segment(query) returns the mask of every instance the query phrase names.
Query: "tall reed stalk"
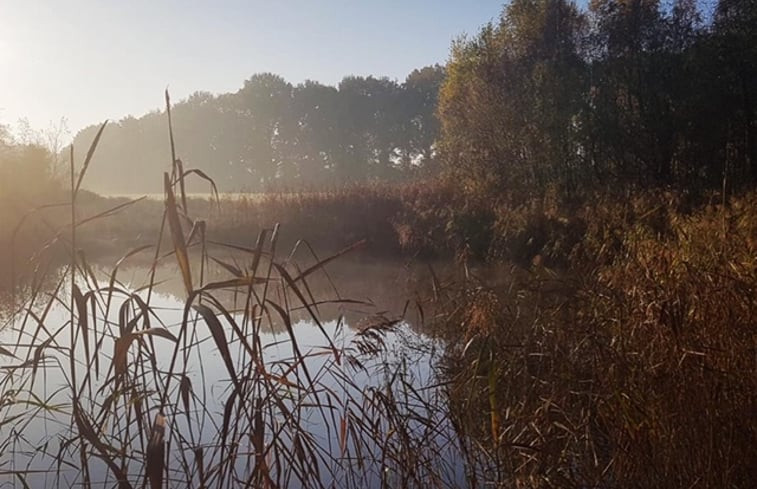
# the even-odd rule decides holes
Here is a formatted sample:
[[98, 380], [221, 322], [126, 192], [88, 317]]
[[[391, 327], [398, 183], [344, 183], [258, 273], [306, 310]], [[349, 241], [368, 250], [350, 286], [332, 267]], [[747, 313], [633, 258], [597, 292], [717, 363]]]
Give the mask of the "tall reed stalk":
[[[153, 245], [136, 248], [126, 253], [102, 280], [78, 248], [78, 229], [112, 215], [139, 201], [131, 201], [84, 218], [78, 216], [77, 196], [107, 124], [101, 126], [77, 172], [73, 147], [70, 151], [70, 210], [68, 271], [49, 292], [33, 292], [5, 333], [17, 335], [11, 349], [0, 347], [5, 363], [0, 371], [0, 475], [23, 485], [150, 487], [342, 487], [447, 486], [455, 482], [454, 468], [443, 464], [444, 472], [429, 468], [452, 431], [446, 432], [434, 391], [422, 391], [412, 384], [411, 369], [389, 347], [401, 336], [400, 320], [382, 319], [350, 334], [341, 320], [334, 324], [323, 323], [318, 312], [325, 304], [368, 306], [357, 301], [316, 297], [310, 283], [329, 263], [360, 246], [360, 242], [321, 260], [313, 253], [310, 265], [301, 268], [290, 255], [278, 259], [279, 226], [263, 230], [252, 247], [216, 242], [212, 250], [234, 250], [235, 261], [211, 255], [203, 221], [192, 218], [187, 203], [185, 178], [198, 177], [216, 186], [204, 172], [184, 168], [175, 151], [169, 97], [165, 95], [172, 163], [164, 178], [165, 206], [159, 233]], [[166, 311], [154, 304], [157, 269], [174, 259], [187, 295], [181, 310]], [[147, 286], [138, 290], [119, 281], [119, 269], [126, 260], [154, 248]], [[303, 344], [298, 332], [303, 314], [318, 332], [320, 345]], [[224, 279], [206, 281], [204, 265], [211, 260], [228, 274]], [[46, 420], [40, 441], [23, 434], [37, 419]], [[282, 328], [285, 336], [274, 342], [263, 339], [272, 328]], [[164, 229], [170, 236], [171, 250], [161, 251]], [[192, 255], [199, 257], [199, 270], [193, 268]], [[220, 370], [211, 366], [214, 357], [222, 364]]]

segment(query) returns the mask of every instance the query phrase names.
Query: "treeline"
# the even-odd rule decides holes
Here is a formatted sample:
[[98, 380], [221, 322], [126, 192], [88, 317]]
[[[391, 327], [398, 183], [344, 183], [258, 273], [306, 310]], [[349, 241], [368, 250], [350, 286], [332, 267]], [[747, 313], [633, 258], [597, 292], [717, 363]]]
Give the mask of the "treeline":
[[[414, 71], [401, 83], [384, 78], [346, 77], [335, 87], [309, 81], [295, 86], [273, 74], [255, 74], [234, 94], [197, 93], [174, 105], [174, 135], [186, 167], [199, 168], [213, 177], [222, 191], [316, 188], [325, 189], [354, 182], [406, 180], [442, 167], [469, 191], [482, 195], [512, 191], [540, 192], [550, 186], [570, 194], [583, 187], [658, 185], [686, 189], [721, 188], [728, 190], [757, 182], [757, 11], [757, 0], [720, 0], [707, 12], [694, 0], [592, 0], [585, 9], [567, 0], [514, 0], [505, 6], [498, 22], [487, 25], [477, 35], [454, 42], [447, 67], [433, 66]], [[109, 193], [160, 192], [161, 174], [170, 162], [165, 113], [157, 110], [138, 119], [131, 117], [109, 124], [87, 181], [91, 189]], [[86, 149], [96, 130], [95, 125], [78, 133], [74, 145]]]
[[539, 191], [553, 185], [569, 193], [583, 186], [664, 186], [694, 189], [753, 184], [757, 176], [757, 0], [720, 0], [711, 12], [703, 12], [695, 0], [673, 0], [672, 4], [651, 0], [592, 0], [586, 10], [567, 0], [514, 0], [504, 8], [500, 21], [486, 26], [476, 36], [454, 43], [439, 106], [442, 129], [440, 149], [448, 170], [471, 191], [485, 195], [492, 191]]
[[[217, 95], [196, 93], [172, 107], [174, 136], [179, 153], [186, 167], [199, 168], [214, 178], [221, 191], [320, 188], [372, 180], [393, 180], [413, 177], [429, 167], [434, 157], [439, 124], [435, 116], [438, 92], [444, 76], [444, 69], [437, 65], [413, 71], [402, 84], [386, 78], [349, 76], [334, 87], [310, 81], [294, 86], [279, 76], [267, 73], [254, 75], [235, 93]], [[162, 172], [170, 166], [170, 150], [165, 112], [157, 111], [139, 118], [129, 117], [108, 125], [98, 148], [97, 159], [88, 174], [87, 188], [104, 193], [161, 192]], [[75, 147], [87, 148], [98, 128], [93, 126], [81, 131], [74, 140]]]

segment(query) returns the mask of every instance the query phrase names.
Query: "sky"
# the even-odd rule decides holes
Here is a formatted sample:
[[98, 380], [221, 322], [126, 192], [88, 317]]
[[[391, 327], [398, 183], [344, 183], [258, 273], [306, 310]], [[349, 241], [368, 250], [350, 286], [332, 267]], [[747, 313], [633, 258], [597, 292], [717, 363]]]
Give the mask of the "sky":
[[236, 91], [255, 72], [274, 72], [295, 83], [310, 79], [335, 85], [344, 75], [379, 75], [401, 80], [413, 69], [447, 61], [451, 40], [465, 33], [475, 34], [481, 25], [497, 18], [504, 0], [368, 0], [249, 0], [245, 1], [145, 0], [0, 0], [0, 124], [13, 127], [24, 117], [34, 129], [45, 129], [65, 117], [71, 133], [105, 119], [118, 120], [129, 114], [138, 116], [162, 106], [164, 89], [168, 88], [175, 101], [199, 90], [220, 93]]

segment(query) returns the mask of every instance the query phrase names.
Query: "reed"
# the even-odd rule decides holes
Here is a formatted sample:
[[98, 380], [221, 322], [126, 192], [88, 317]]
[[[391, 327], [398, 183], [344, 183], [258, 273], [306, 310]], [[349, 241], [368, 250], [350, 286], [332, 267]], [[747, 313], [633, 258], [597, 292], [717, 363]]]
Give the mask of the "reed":
[[711, 205], [683, 210], [676, 194], [640, 195], [625, 201], [600, 202], [583, 210], [588, 218], [583, 239], [571, 251], [568, 269], [549, 268], [539, 259], [525, 268], [516, 266], [498, 283], [472, 275], [468, 280], [439, 288], [440, 300], [449, 304], [442, 326], [448, 345], [446, 365], [451, 416], [465, 447], [470, 476], [480, 486], [501, 484], [505, 487], [749, 487], [757, 476], [751, 460], [757, 452], [757, 435], [753, 421], [755, 382], [755, 292], [757, 284], [757, 264], [754, 259], [754, 196], [741, 196], [726, 207]]
[[[273, 194], [252, 199], [219, 197], [208, 174], [184, 167], [173, 143], [170, 99], [165, 94], [171, 160], [166, 166], [163, 201], [100, 199], [80, 189], [97, 149], [99, 133], [79, 166], [72, 156], [68, 202], [29, 211], [63, 259], [36, 262], [37, 275], [14, 300], [0, 355], [0, 479], [19, 486], [152, 487], [751, 487], [756, 479], [757, 434], [753, 421], [757, 375], [755, 324], [757, 197], [748, 193], [725, 201], [673, 192], [599, 193], [571, 199], [549, 191], [540, 197], [468, 195], [441, 179], [428, 185], [347, 187], [328, 193]], [[347, 297], [319, 297], [312, 282], [344, 255], [367, 248], [376, 255], [456, 258], [459, 269], [447, 275], [429, 265], [429, 289], [404, 307], [418, 317], [417, 335], [398, 318], [378, 316], [350, 334], [342, 317], [328, 324], [320, 312], [328, 305], [369, 306]], [[97, 232], [106, 234], [141, 234], [103, 280], [87, 259], [98, 252]], [[181, 279], [184, 306], [174, 311], [161, 306], [157, 270], [170, 262]], [[124, 267], [137, 259], [151, 268], [147, 284], [138, 289], [121, 281]], [[205, 181], [214, 199], [196, 199], [186, 193], [186, 179]], [[311, 323], [318, 339], [301, 339], [302, 318]], [[492, 276], [480, 264], [487, 261], [507, 268]], [[323, 258], [314, 249], [342, 250]], [[13, 233], [20, 246], [24, 220]], [[42, 441], [28, 435], [44, 426]], [[212, 263], [223, 275], [208, 273]]]
[[[80, 246], [83, 227], [139, 205], [139, 200], [120, 202], [82, 217], [78, 196], [105, 124], [101, 127], [80, 167], [70, 150], [70, 223], [54, 232], [54, 239], [68, 244], [68, 262], [61, 274], [46, 278], [56, 283], [51, 292], [33, 288], [26, 300], [16, 305], [4, 334], [16, 339], [0, 349], [5, 361], [0, 372], [0, 437], [2, 477], [25, 486], [47, 485], [97, 487], [308, 487], [425, 486], [431, 479], [442, 485], [444, 474], [421, 464], [434, 464], [436, 437], [452, 435], [428, 424], [428, 412], [443, 418], [429, 394], [413, 390], [406, 365], [396, 363], [387, 348], [387, 336], [397, 335], [399, 320], [382, 320], [348, 335], [341, 320], [335, 326], [321, 323], [318, 311], [325, 301], [312, 295], [309, 281], [329, 263], [360, 246], [361, 242], [300, 268], [289, 253], [279, 258], [279, 226], [262, 229], [253, 248], [217, 241], [214, 248], [233, 248], [238, 255], [235, 264], [211, 254], [204, 220], [192, 217], [183, 180], [195, 176], [215, 184], [202, 172], [184, 168], [173, 145], [169, 94], [165, 94], [172, 159], [164, 184], [164, 208], [158, 233], [151, 244], [126, 251], [105, 280], [98, 278]], [[165, 311], [154, 303], [155, 273], [140, 291], [119, 281], [119, 268], [127, 261], [152, 251], [151, 269], [173, 260], [185, 286], [185, 303], [181, 311]], [[320, 332], [320, 346], [301, 345], [294, 311], [302, 311]], [[208, 281], [204, 268], [211, 260], [229, 273], [224, 279]], [[273, 325], [282, 326], [286, 336], [269, 345], [260, 339]], [[41, 442], [24, 434], [40, 419], [48, 426]], [[217, 355], [224, 367], [220, 379], [207, 370], [210, 355]], [[386, 382], [357, 382], [356, 377], [371, 378], [371, 372]], [[424, 403], [427, 413], [416, 413], [418, 402]], [[66, 317], [54, 313], [65, 309]]]

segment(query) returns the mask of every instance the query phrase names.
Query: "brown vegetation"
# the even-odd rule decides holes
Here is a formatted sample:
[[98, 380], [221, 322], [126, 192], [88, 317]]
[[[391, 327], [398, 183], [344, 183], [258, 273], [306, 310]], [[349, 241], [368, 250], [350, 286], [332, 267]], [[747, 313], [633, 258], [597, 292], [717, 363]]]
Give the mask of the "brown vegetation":
[[[557, 271], [537, 263], [526, 269], [515, 269], [507, 283], [491, 286], [474, 279], [445, 292], [450, 311], [447, 319], [449, 394], [457, 428], [467, 436], [471, 474], [482, 484], [488, 482], [525, 487], [747, 487], [757, 478], [752, 461], [757, 453], [757, 436], [753, 417], [757, 388], [755, 295], [757, 284], [754, 242], [756, 219], [754, 194], [735, 199], [728, 207], [708, 205], [684, 212], [679, 199], [674, 195], [637, 196], [626, 202], [599, 200], [560, 222], [580, 220], [581, 237], [562, 260], [569, 268]], [[565, 227], [567, 232], [551, 234], [541, 251], [548, 254], [576, 230]], [[540, 225], [530, 222], [537, 229], [549, 228], [550, 216]]]

